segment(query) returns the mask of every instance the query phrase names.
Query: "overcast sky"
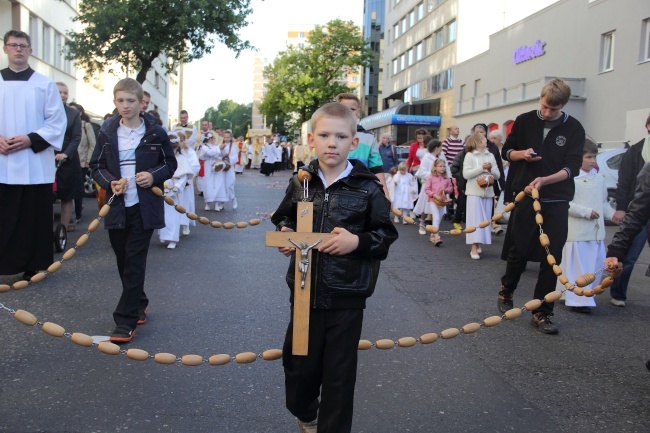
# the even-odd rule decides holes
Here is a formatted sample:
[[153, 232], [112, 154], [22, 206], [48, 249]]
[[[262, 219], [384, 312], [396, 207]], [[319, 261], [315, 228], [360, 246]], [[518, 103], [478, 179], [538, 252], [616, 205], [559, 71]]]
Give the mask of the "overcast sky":
[[[361, 27], [363, 16], [363, 0], [252, 0], [253, 13], [249, 17], [250, 24], [240, 32], [242, 38], [250, 41], [264, 56], [271, 58], [279, 51], [284, 49], [288, 26], [294, 24], [324, 24], [333, 19], [351, 20]], [[221, 99], [230, 99], [240, 103], [253, 102], [253, 73], [254, 53], [250, 51], [244, 52], [238, 58], [230, 51], [223, 46], [216, 46], [212, 53], [185, 66], [183, 108], [189, 111], [190, 121], [198, 120], [209, 106], [217, 106]]]

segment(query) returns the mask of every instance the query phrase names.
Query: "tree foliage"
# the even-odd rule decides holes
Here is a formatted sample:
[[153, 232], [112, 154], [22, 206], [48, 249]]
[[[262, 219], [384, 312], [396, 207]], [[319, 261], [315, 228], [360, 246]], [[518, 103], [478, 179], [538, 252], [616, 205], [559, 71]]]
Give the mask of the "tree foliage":
[[268, 117], [276, 117], [286, 113], [296, 113], [300, 122], [307, 120], [315, 110], [327, 102], [331, 102], [338, 93], [351, 91], [342, 77], [356, 72], [359, 67], [369, 66], [373, 56], [367, 42], [363, 38], [358, 27], [351, 21], [344, 21], [336, 19], [323, 26], [316, 26], [307, 39], [307, 43], [304, 48], [291, 46], [277, 56], [273, 63], [264, 70], [268, 78], [267, 91], [259, 110]]
[[238, 54], [243, 50], [251, 47], [248, 41], [242, 41], [236, 32], [248, 24], [246, 18], [251, 13], [250, 0], [82, 0], [78, 7], [79, 14], [73, 19], [82, 23], [84, 29], [79, 32], [67, 32], [70, 39], [67, 57], [74, 60], [90, 75], [103, 69], [107, 63], [116, 62], [126, 72], [137, 71], [136, 80], [142, 84], [154, 60], [163, 53], [169, 61], [165, 66], [169, 72], [180, 62], [189, 62], [210, 52], [216, 42], [221, 42]]
[[[214, 128], [219, 128], [223, 130], [228, 129], [232, 129], [234, 137], [245, 136], [248, 126], [251, 122], [250, 114], [252, 110], [252, 104], [240, 104], [228, 99], [220, 101], [216, 108], [212, 106], [206, 110], [202, 119], [212, 122]], [[232, 128], [230, 123], [228, 122], [232, 122]]]

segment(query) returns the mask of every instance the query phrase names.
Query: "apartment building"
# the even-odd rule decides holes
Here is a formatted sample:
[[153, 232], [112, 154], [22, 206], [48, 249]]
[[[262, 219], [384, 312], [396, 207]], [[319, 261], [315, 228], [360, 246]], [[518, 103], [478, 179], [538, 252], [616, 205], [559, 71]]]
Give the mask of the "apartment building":
[[545, 83], [555, 77], [564, 78], [572, 87], [572, 98], [564, 110], [582, 122], [588, 135], [604, 148], [622, 147], [626, 142], [635, 143], [646, 134], [644, 126], [650, 111], [650, 89], [648, 85], [650, 74], [650, 2], [646, 0], [562, 0], [490, 36], [488, 51], [456, 65], [454, 86], [455, 120], [465, 133], [477, 122], [487, 123], [490, 129], [499, 129], [507, 135], [514, 120], [518, 114], [538, 108], [539, 93]]

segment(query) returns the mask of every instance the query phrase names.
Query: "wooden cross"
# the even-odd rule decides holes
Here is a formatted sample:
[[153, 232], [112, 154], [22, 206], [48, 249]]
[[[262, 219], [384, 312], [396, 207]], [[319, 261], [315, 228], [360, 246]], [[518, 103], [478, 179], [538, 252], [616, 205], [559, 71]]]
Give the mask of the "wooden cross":
[[275, 231], [266, 233], [266, 247], [285, 247], [296, 248], [296, 253], [300, 258], [296, 257], [295, 264], [294, 304], [293, 329], [293, 340], [292, 351], [293, 355], [300, 355], [304, 356], [308, 354], [309, 318], [311, 283], [311, 250], [321, 243], [333, 238], [335, 234], [316, 233], [312, 232], [313, 224], [313, 202], [298, 202], [297, 211], [297, 224], [295, 232], [283, 232]]

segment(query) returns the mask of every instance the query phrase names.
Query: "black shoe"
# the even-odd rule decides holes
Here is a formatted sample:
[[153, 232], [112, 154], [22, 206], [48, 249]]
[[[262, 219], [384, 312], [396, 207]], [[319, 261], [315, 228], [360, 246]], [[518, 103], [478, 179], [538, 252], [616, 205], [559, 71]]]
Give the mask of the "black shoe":
[[143, 311], [139, 312], [139, 320], [137, 321], [137, 325], [142, 325], [146, 323], [147, 322], [147, 318], [148, 308], [147, 308]]
[[548, 314], [543, 312], [538, 312], [533, 314], [531, 321], [531, 325], [537, 328], [541, 332], [547, 334], [557, 334], [558, 330], [557, 326], [549, 319], [552, 313]]
[[589, 314], [591, 313], [591, 309], [590, 307], [582, 306], [572, 306], [574, 307], [570, 307], [572, 311], [579, 313], [585, 314]]
[[502, 290], [499, 292], [498, 299], [497, 303], [499, 311], [503, 314], [510, 310], [514, 307], [513, 300], [513, 294], [505, 289], [505, 287], [501, 286]]
[[35, 271], [25, 271], [22, 277], [23, 280], [30, 281], [33, 276], [37, 274], [37, 272]]
[[111, 334], [110, 341], [114, 343], [125, 343], [130, 342], [135, 334], [135, 329], [132, 329], [124, 325], [118, 325]]

